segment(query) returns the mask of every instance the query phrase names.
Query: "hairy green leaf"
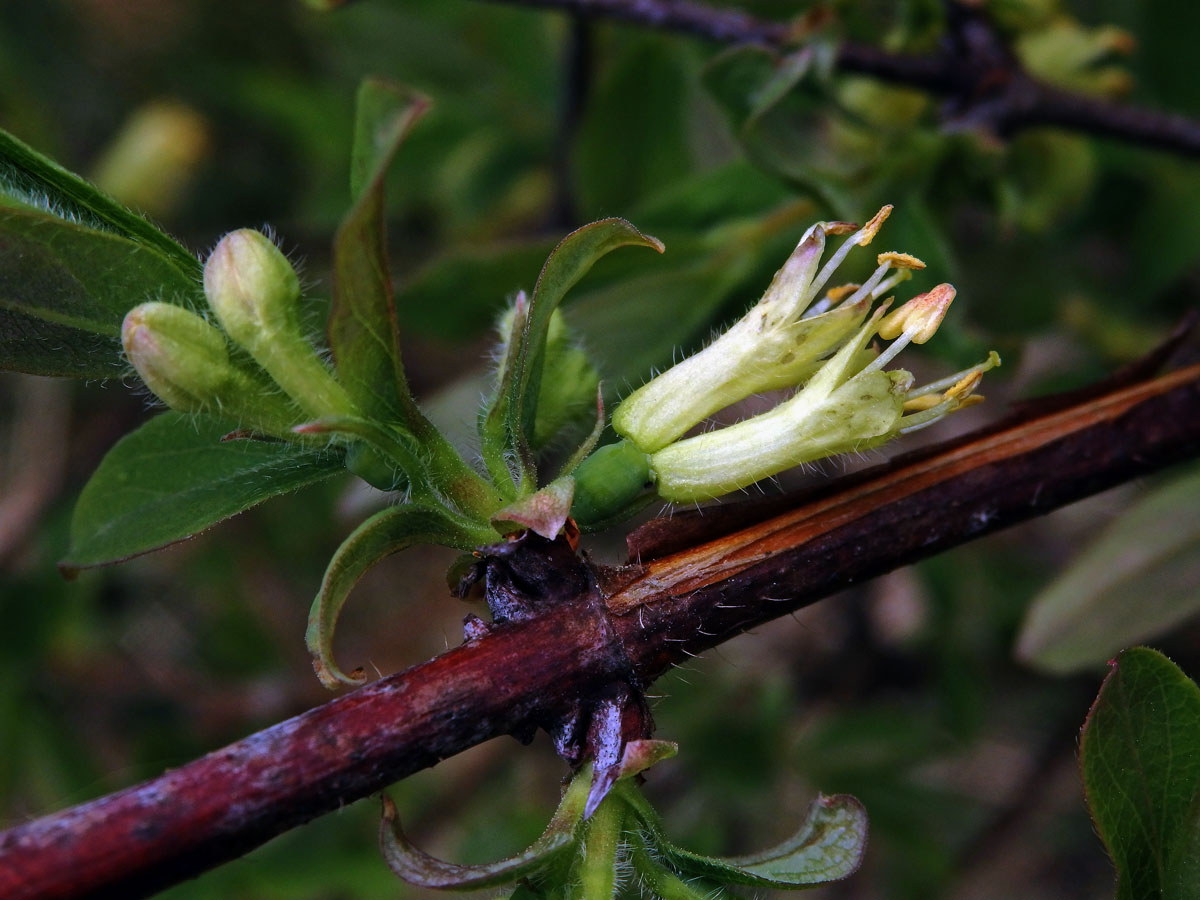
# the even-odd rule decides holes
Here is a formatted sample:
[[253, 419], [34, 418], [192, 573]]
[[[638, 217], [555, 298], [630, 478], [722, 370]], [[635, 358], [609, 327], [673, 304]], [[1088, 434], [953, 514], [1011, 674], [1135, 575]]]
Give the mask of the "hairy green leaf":
[[442, 507], [410, 504], [384, 509], [363, 522], [340, 546], [328, 566], [320, 590], [310, 610], [306, 639], [318, 677], [326, 687], [333, 689], [341, 685], [360, 685], [365, 678], [361, 670], [346, 674], [334, 661], [332, 645], [337, 620], [352, 588], [366, 571], [383, 558], [417, 544], [438, 544], [467, 550], [499, 538], [499, 534], [482, 527], [465, 523]]
[[56, 218], [77, 224], [84, 228], [109, 232], [153, 249], [178, 270], [180, 275], [197, 285], [202, 278], [202, 267], [197, 258], [172, 238], [92, 185], [4, 131], [0, 130], [0, 193], [28, 207], [43, 210]]
[[1018, 656], [1036, 668], [1065, 674], [1101, 664], [1122, 648], [1155, 637], [1200, 611], [1200, 512], [1200, 471], [1161, 484], [1123, 514], [1032, 602], [1016, 646]]
[[387, 170], [410, 128], [429, 106], [422, 96], [390, 83], [368, 80], [360, 86], [351, 172], [351, 188], [354, 204], [341, 225], [334, 240], [334, 297], [328, 327], [330, 344], [341, 380], [364, 415], [414, 427], [420, 417], [411, 398], [400, 356], [397, 323], [384, 232], [384, 183]]
[[704, 856], [678, 847], [667, 840], [657, 815], [645, 800], [624, 782], [613, 789], [634, 807], [659, 855], [680, 872], [728, 884], [740, 884], [764, 887], [804, 887], [845, 878], [858, 869], [866, 848], [868, 824], [865, 810], [855, 798], [847, 795], [818, 796], [811, 807], [807, 819], [796, 833], [779, 845], [761, 853], [737, 858], [719, 858]]
[[285, 444], [240, 440], [222, 442], [231, 425], [214, 419], [168, 412], [154, 418], [118, 442], [106, 456], [80, 495], [72, 520], [70, 549], [60, 566], [65, 572], [116, 562], [178, 542], [271, 497], [321, 481], [344, 470], [339, 456]]
[[1122, 653], [1113, 663], [1082, 730], [1080, 753], [1085, 792], [1095, 824], [1118, 870], [1117, 900], [1195, 900], [1200, 897], [1196, 852], [1200, 839], [1200, 688], [1164, 655], [1148, 648], [1135, 648]]
[[395, 807], [385, 795], [384, 800], [384, 815], [380, 829], [380, 844], [386, 864], [402, 879], [422, 887], [440, 889], [473, 890], [511, 882], [531, 874], [553, 862], [554, 858], [572, 844], [576, 829], [581, 820], [590, 782], [590, 765], [573, 779], [551, 821], [540, 838], [523, 852], [513, 857], [489, 864], [475, 865], [456, 865], [434, 858], [414, 847], [408, 842], [400, 826]]
[[119, 330], [126, 311], [151, 298], [182, 303], [199, 294], [199, 284], [156, 249], [111, 232], [94, 230], [42, 212], [0, 206], [0, 342], [0, 368], [40, 374], [108, 378], [121, 374]]

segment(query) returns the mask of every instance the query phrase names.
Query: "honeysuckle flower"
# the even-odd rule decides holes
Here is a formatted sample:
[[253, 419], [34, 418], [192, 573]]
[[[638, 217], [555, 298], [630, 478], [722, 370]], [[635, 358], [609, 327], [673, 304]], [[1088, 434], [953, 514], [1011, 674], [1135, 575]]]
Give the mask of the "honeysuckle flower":
[[[909, 254], [880, 253], [876, 270], [864, 284], [833, 286], [819, 302], [817, 297], [853, 247], [868, 245], [893, 209], [886, 205], [862, 229], [842, 222], [819, 223], [808, 230], [755, 307], [713, 343], [634, 392], [613, 413], [613, 428], [648, 454], [660, 450], [712, 414], [752, 394], [802, 384], [815, 371], [821, 360], [849, 338], [868, 315], [872, 302], [925, 265]], [[821, 267], [827, 236], [853, 232]]]
[[[809, 229], [756, 306], [712, 344], [633, 393], [614, 411], [613, 428], [647, 457], [646, 475], [662, 498], [676, 502], [714, 499], [811, 460], [875, 447], [904, 432], [922, 427], [979, 399], [973, 393], [984, 372], [1000, 363], [994, 352], [984, 363], [916, 389], [910, 372], [884, 369], [907, 344], [927, 342], [939, 327], [956, 293], [950, 284], [940, 284], [888, 313], [889, 300], [870, 313], [872, 303], [925, 264], [905, 253], [879, 253], [875, 272], [862, 284], [824, 288], [851, 249], [870, 243], [892, 209], [887, 205], [861, 229], [841, 223], [821, 223]], [[681, 436], [713, 413], [758, 392], [796, 386], [800, 390], [772, 410], [736, 424], [681, 440]], [[822, 266], [826, 236], [851, 233]], [[868, 346], [875, 336], [892, 342], [879, 354]]]

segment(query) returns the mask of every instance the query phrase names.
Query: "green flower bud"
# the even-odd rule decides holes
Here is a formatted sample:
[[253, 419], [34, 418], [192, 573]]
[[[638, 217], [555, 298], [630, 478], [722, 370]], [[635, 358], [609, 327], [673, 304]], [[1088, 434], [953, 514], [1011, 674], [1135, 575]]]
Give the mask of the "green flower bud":
[[290, 435], [290, 427], [297, 422], [297, 415], [282, 398], [231, 361], [224, 335], [200, 316], [181, 307], [161, 302], [148, 302], [135, 307], [125, 317], [122, 328], [122, 340], [127, 357], [151, 391], [173, 409], [185, 412], [206, 412], [224, 415], [253, 430], [276, 435]]
[[308, 414], [317, 417], [353, 415], [356, 411], [348, 396], [302, 332], [298, 315], [300, 288], [295, 270], [275, 245], [261, 233], [248, 228], [226, 234], [205, 263], [204, 288], [209, 303], [224, 330], [262, 366], [282, 389]]

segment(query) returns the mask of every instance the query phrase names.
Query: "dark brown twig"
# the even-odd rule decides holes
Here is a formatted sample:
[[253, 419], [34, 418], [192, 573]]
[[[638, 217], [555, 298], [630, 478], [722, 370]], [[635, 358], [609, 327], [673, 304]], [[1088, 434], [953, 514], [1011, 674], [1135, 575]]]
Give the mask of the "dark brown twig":
[[391, 676], [138, 786], [0, 833], [0, 896], [13, 900], [144, 896], [241, 854], [277, 834], [496, 735], [524, 731], [630, 671], [646, 684], [684, 658], [844, 587], [1200, 453], [1200, 365], [1044, 412], [894, 461], [802, 505], [723, 537], [641, 565], [597, 572], [597, 584], [533, 620], [503, 627], [398, 675]]
[[[1003, 137], [1027, 128], [1051, 126], [1112, 138], [1188, 156], [1200, 156], [1200, 123], [1194, 119], [1066, 91], [1038, 81], [1023, 70], [1002, 39], [976, 8], [950, 3], [950, 35], [939, 54], [924, 56], [897, 54], [869, 45], [845, 42], [838, 47], [837, 69], [923, 90], [947, 100], [946, 112], [952, 125], [986, 128]], [[508, 3], [558, 10], [589, 17], [607, 18], [649, 28], [692, 35], [725, 44], [759, 44], [781, 48], [798, 36], [788, 23], [762, 21], [737, 10], [713, 7], [687, 0], [499, 0]]]

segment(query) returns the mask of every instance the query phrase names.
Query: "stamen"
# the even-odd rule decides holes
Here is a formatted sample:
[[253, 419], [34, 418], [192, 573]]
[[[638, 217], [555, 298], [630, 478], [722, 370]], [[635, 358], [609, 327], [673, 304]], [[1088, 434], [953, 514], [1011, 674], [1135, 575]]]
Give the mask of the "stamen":
[[972, 373], [977, 372], [981, 374], [1000, 365], [1001, 361], [998, 353], [992, 351], [984, 362], [924, 385], [909, 392], [905, 397], [906, 402], [921, 395], [937, 393], [956, 384]]
[[879, 333], [882, 338], [889, 339], [903, 332], [910, 335], [909, 339], [919, 343], [924, 343], [930, 339], [937, 330], [956, 294], [955, 288], [948, 284], [940, 284], [928, 292], [914, 297], [887, 317], [880, 324]]
[[828, 281], [854, 247], [868, 245], [892, 211], [892, 205], [886, 205], [864, 226], [848, 238], [843, 243], [831, 257], [813, 282], [812, 297]]
[[901, 269], [883, 281], [872, 290], [870, 299], [875, 300], [886, 294], [899, 284], [911, 279], [913, 273], [908, 269]]

